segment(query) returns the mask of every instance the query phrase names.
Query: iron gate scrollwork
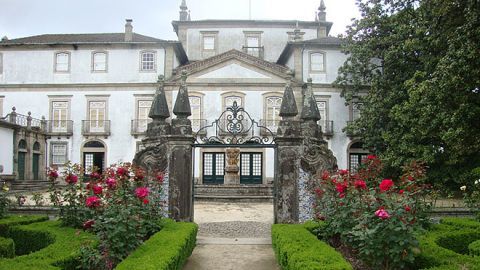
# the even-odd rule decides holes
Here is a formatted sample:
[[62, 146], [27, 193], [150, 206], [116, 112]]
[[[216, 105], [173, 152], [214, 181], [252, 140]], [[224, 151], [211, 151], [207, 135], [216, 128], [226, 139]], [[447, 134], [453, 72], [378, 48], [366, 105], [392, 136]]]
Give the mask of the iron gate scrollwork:
[[275, 134], [268, 128], [259, 124], [256, 120], [252, 119], [249, 113], [239, 106], [235, 100], [232, 106], [226, 108], [218, 118], [210, 124], [199, 129], [194, 135], [197, 144], [225, 144], [236, 145], [259, 144], [274, 144]]

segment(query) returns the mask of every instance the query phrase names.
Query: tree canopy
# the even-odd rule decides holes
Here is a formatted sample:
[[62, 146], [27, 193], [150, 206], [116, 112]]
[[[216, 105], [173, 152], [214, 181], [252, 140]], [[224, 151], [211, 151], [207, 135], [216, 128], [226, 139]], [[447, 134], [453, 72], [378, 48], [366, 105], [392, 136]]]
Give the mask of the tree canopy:
[[421, 160], [426, 162], [429, 167], [428, 175], [431, 181], [457, 187], [457, 183], [476, 180], [472, 174], [473, 169], [480, 166], [480, 0], [356, 0], [361, 13], [361, 18], [354, 20], [344, 36], [346, 43], [344, 49], [349, 58], [339, 70], [339, 75], [335, 83], [342, 89], [342, 94], [348, 103], [362, 102], [361, 117], [347, 128], [360, 136], [366, 146], [378, 154], [391, 169], [412, 160]]

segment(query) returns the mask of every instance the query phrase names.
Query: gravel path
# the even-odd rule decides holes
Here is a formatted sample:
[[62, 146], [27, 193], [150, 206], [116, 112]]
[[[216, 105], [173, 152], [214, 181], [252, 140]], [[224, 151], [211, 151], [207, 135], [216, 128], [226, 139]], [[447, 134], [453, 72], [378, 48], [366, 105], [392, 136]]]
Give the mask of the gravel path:
[[271, 231], [271, 224], [267, 223], [260, 222], [246, 221], [229, 221], [225, 222], [219, 222], [199, 223], [199, 236], [203, 236], [225, 238], [269, 238]]

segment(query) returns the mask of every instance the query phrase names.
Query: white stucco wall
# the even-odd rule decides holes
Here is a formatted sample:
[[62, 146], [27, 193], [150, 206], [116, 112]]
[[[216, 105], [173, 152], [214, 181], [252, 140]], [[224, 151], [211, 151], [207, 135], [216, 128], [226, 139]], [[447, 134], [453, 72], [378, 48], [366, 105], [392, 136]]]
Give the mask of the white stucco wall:
[[[96, 48], [80, 48], [76, 50], [70, 47], [64, 48], [22, 50], [4, 49], [0, 48], [0, 51], [3, 55], [3, 74], [0, 75], [0, 84], [46, 83], [50, 84], [61, 83], [111, 83], [134, 82], [154, 82], [159, 74], [164, 74], [165, 62], [165, 49], [161, 48], [141, 49], [126, 49], [102, 47]], [[66, 73], [58, 73], [54, 72], [54, 63], [55, 53], [61, 51], [69, 52], [71, 54], [70, 63], [70, 72]], [[107, 72], [92, 72], [92, 51], [106, 51], [108, 54]], [[140, 52], [145, 51], [156, 51], [156, 71], [140, 71]]]
[[[345, 54], [340, 51], [340, 48], [336, 49], [307, 49], [303, 51], [303, 77], [305, 81], [309, 78], [312, 78], [313, 83], [332, 83], [337, 78], [338, 74], [338, 70], [343, 64], [346, 61], [347, 57]], [[314, 73], [310, 72], [310, 54], [314, 52], [321, 52], [325, 53], [325, 66], [326, 64], [325, 72], [316, 72]]]
[[[53, 137], [47, 142], [57, 141], [68, 142], [68, 159], [75, 163], [80, 163], [81, 159], [81, 148], [86, 141], [93, 138], [86, 139], [82, 134], [82, 120], [87, 120], [87, 96], [96, 95], [104, 97], [107, 94], [107, 119], [111, 121], [111, 135], [106, 138], [99, 136], [96, 139], [104, 142], [107, 148], [107, 152], [105, 161], [107, 166], [120, 161], [131, 162], [134, 156], [136, 149], [136, 142], [142, 139], [142, 135], [137, 138], [131, 135], [131, 120], [136, 118], [136, 112], [135, 95], [154, 95], [155, 88], [137, 88], [113, 87], [111, 88], [99, 88], [95, 91], [74, 91], [77, 89], [47, 89], [44, 91], [29, 91], [5, 92], [5, 107], [10, 108], [14, 105], [17, 109], [17, 113], [24, 114], [31, 110], [32, 115], [45, 116], [49, 120], [49, 98], [60, 97], [69, 97], [71, 108], [71, 120], [73, 120], [73, 134], [70, 138], [62, 137], [61, 138]], [[47, 150], [48, 159], [50, 159], [50, 148], [48, 145]]]
[[14, 142], [14, 130], [9, 128], [4, 127], [0, 127], [0, 163], [3, 167], [3, 172], [0, 172], [0, 175], [4, 174], [8, 175], [13, 173], [13, 164]]
[[[243, 27], [233, 28], [227, 28], [214, 27], [210, 28], [192, 28], [187, 30], [187, 44], [183, 44], [186, 50], [190, 60], [199, 60], [205, 58], [202, 56], [203, 42], [201, 32], [218, 31], [217, 38], [217, 55], [232, 49], [242, 50], [242, 46], [245, 46], [245, 35], [244, 31], [257, 32], [261, 32], [261, 46], [264, 46], [264, 59], [272, 62], [276, 62], [288, 40], [288, 36], [287, 32], [292, 32], [294, 28], [255, 28], [251, 27], [247, 28]], [[301, 29], [304, 33], [305, 31], [304, 40], [317, 38], [317, 29]]]

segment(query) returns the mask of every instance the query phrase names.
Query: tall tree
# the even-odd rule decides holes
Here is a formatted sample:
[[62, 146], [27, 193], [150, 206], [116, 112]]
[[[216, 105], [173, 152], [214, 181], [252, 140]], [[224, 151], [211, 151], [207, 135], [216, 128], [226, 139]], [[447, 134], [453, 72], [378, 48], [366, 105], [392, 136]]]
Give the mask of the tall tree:
[[347, 30], [345, 52], [349, 54], [348, 60], [340, 69], [336, 84], [342, 88], [342, 94], [348, 103], [362, 102], [361, 117], [348, 128], [360, 135], [366, 146], [377, 152], [391, 169], [411, 160], [424, 160], [429, 166], [429, 176], [432, 181], [444, 183], [453, 187], [457, 183], [472, 180], [471, 170], [480, 165], [480, 0], [356, 0], [361, 13], [361, 18], [355, 20]]

